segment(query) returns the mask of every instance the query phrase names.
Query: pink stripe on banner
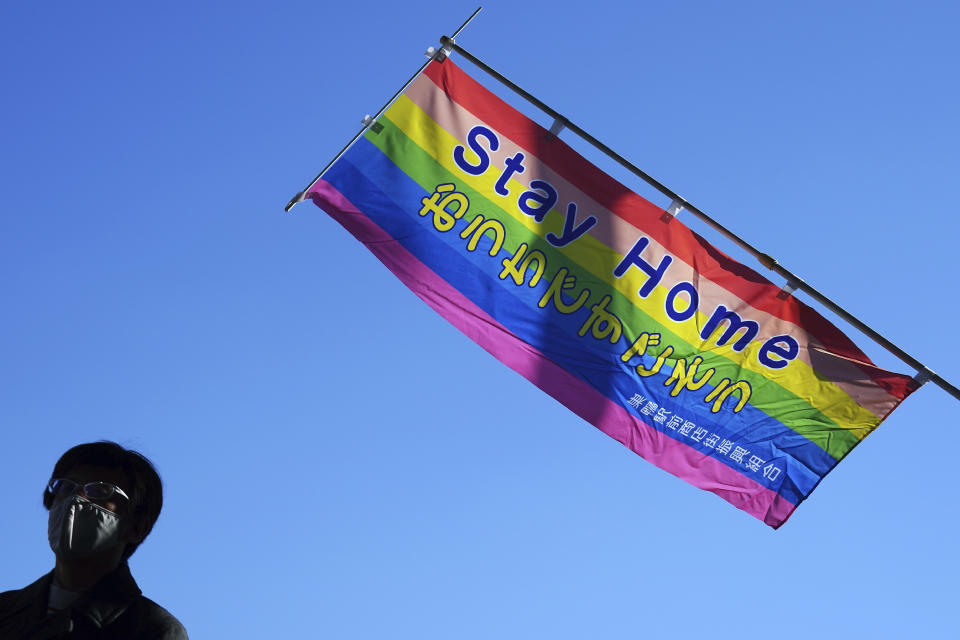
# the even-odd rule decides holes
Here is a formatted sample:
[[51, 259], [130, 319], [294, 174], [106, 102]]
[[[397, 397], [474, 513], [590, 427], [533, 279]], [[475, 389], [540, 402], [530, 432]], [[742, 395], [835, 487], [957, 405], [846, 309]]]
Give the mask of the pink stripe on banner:
[[532, 382], [578, 415], [655, 465], [693, 485], [716, 494], [730, 503], [776, 528], [787, 520], [796, 507], [780, 495], [718, 461], [652, 428], [520, 339], [440, 277], [367, 217], [329, 183], [320, 179], [307, 195], [360, 241], [415, 294], [462, 332], [503, 363]]

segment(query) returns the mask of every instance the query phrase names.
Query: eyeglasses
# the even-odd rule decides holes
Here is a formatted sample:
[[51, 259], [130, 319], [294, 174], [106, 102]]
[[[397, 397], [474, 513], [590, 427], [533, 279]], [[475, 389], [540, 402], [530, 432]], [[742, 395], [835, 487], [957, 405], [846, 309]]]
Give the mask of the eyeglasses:
[[80, 483], [64, 478], [51, 479], [46, 489], [55, 496], [66, 495], [72, 495], [77, 492], [78, 487], [81, 495], [90, 500], [102, 501], [110, 499], [116, 494], [128, 501], [130, 500], [129, 496], [117, 486], [106, 482], [98, 481], [86, 483]]

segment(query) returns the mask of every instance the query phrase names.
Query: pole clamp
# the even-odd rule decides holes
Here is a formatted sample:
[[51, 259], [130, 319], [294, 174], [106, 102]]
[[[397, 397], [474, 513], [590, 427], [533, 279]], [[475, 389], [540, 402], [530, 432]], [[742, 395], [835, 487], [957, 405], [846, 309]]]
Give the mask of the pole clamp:
[[366, 114], [361, 121], [365, 128], [369, 128], [375, 133], [379, 133], [383, 130], [383, 125], [376, 121], [375, 118], [368, 114]]
[[451, 54], [455, 40], [446, 36], [441, 36], [441, 49], [431, 46], [424, 52], [427, 57], [435, 59], [439, 62], [443, 62]]

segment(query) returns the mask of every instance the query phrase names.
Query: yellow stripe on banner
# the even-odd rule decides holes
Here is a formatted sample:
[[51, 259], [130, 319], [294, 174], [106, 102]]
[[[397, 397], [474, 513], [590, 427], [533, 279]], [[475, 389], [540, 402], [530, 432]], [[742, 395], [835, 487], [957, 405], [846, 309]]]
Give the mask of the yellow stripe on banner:
[[[739, 353], [728, 346], [715, 345], [716, 333], [709, 344], [700, 337], [698, 327], [705, 325], [709, 317], [701, 312], [683, 322], [674, 322], [665, 312], [666, 287], [660, 285], [646, 298], [640, 298], [636, 293], [646, 281], [646, 276], [632, 268], [620, 279], [612, 277], [612, 272], [623, 256], [589, 234], [584, 234], [575, 242], [563, 248], [564, 255], [581, 266], [598, 281], [617, 290], [632, 304], [685, 341], [690, 351], [687, 357], [700, 353], [714, 353], [779, 385], [822, 413], [839, 427], [861, 439], [871, 432], [880, 421], [878, 417], [861, 406], [836, 384], [819, 378], [814, 369], [800, 359], [794, 360], [782, 370], [767, 369], [756, 359], [763, 342], [756, 340]], [[472, 176], [461, 170], [453, 160], [453, 149], [463, 144], [436, 123], [406, 96], [401, 96], [385, 115], [413, 141], [445, 168], [493, 203], [501, 203], [502, 211], [536, 235], [542, 237], [550, 232], [561, 235], [564, 215], [555, 209], [539, 223], [515, 207], [516, 196], [529, 187], [512, 179], [508, 185], [510, 196], [501, 196], [495, 192], [494, 185], [501, 173], [492, 167], [480, 176]], [[622, 314], [625, 332], [630, 323]], [[577, 216], [582, 220], [587, 211]], [[685, 357], [678, 352], [674, 357]]]

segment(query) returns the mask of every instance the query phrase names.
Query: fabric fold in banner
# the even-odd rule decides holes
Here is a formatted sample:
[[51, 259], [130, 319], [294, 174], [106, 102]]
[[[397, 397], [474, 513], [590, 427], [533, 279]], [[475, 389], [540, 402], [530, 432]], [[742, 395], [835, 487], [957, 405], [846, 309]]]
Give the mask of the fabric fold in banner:
[[355, 236], [419, 297], [483, 348], [583, 418], [657, 466], [724, 499], [775, 528], [783, 524], [823, 477], [918, 386], [910, 377], [878, 368], [851, 340], [815, 311], [744, 265], [734, 261], [678, 221], [598, 169], [561, 140], [501, 100], [448, 60], [431, 64], [379, 119], [379, 131], [368, 130], [306, 194]]

